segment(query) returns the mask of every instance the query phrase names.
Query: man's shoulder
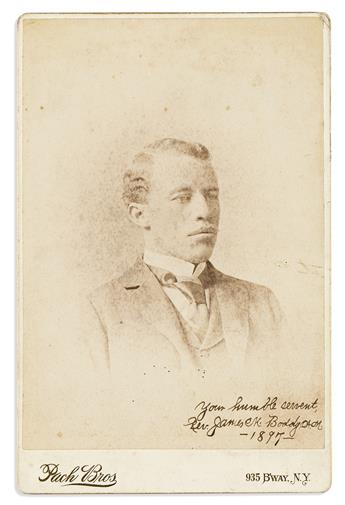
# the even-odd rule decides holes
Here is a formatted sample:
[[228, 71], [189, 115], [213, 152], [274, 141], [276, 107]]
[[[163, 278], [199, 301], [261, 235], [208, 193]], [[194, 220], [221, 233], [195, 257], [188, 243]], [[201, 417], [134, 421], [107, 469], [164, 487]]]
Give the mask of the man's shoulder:
[[119, 282], [120, 277], [116, 277], [98, 286], [91, 291], [87, 296], [91, 303], [95, 304], [99, 304], [99, 302], [103, 302], [110, 301], [115, 298], [121, 294], [121, 285]]
[[272, 293], [270, 289], [264, 285], [233, 276], [222, 272], [210, 264], [210, 269], [214, 277], [216, 285], [222, 285], [225, 289], [229, 289], [237, 291], [242, 291], [246, 292], [249, 296], [266, 296], [271, 293]]
[[252, 282], [225, 274], [212, 266], [214, 278], [216, 283], [226, 295], [222, 300], [228, 300], [233, 299], [243, 308], [249, 311], [253, 319], [258, 320], [264, 318], [274, 323], [276, 329], [281, 323], [283, 316], [279, 301], [271, 289], [261, 284]]
[[88, 296], [89, 299], [93, 305], [102, 305], [116, 301], [118, 303], [127, 300], [128, 294], [132, 291], [140, 287], [144, 280], [145, 272], [145, 267], [141, 258], [138, 258], [135, 263], [128, 268], [124, 270], [122, 274], [115, 276], [108, 281], [100, 285], [90, 292]]

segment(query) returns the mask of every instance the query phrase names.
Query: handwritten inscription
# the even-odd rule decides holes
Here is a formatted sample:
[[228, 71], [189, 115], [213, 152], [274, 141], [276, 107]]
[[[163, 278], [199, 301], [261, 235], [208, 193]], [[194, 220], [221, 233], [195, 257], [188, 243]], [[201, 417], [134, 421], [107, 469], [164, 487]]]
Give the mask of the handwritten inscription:
[[41, 482], [48, 482], [62, 485], [63, 486], [82, 486], [102, 488], [111, 487], [117, 483], [117, 477], [116, 473], [110, 473], [104, 472], [101, 464], [97, 464], [76, 466], [69, 471], [65, 472], [61, 470], [59, 464], [52, 463], [40, 465], [41, 475], [37, 478]]
[[283, 440], [293, 440], [301, 431], [323, 431], [323, 420], [318, 416], [319, 402], [318, 397], [309, 402], [287, 401], [276, 396], [268, 397], [261, 403], [251, 403], [245, 402], [243, 396], [238, 396], [235, 402], [228, 406], [204, 401], [200, 401], [194, 408], [194, 414], [188, 418], [184, 426], [196, 433], [203, 433], [208, 437], [213, 437], [221, 430], [227, 429], [235, 430], [239, 436], [267, 445], [276, 446]]

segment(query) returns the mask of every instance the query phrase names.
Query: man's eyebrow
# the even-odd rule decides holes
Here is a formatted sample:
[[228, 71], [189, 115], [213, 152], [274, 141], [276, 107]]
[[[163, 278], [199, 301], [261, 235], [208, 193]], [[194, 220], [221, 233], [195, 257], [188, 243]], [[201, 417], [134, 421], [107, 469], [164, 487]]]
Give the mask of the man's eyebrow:
[[169, 192], [169, 196], [177, 193], [184, 192], [188, 192], [192, 190], [193, 189], [189, 186], [178, 186]]

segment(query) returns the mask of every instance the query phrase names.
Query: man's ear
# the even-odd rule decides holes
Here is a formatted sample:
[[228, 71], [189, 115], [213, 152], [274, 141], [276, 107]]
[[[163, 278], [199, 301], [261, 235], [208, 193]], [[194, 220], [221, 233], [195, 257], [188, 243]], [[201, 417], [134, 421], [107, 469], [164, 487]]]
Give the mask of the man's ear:
[[147, 229], [150, 227], [149, 214], [149, 210], [147, 205], [145, 204], [141, 204], [133, 202], [128, 205], [128, 214], [131, 221], [135, 224], [143, 228]]

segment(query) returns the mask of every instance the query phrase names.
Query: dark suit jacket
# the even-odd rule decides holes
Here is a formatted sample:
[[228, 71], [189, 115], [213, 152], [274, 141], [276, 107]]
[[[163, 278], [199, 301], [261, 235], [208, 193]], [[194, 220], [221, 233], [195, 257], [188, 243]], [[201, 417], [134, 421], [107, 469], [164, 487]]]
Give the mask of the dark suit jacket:
[[104, 354], [110, 367], [141, 367], [148, 370], [152, 367], [160, 367], [169, 371], [186, 367], [203, 368], [224, 366], [229, 369], [240, 370], [252, 359], [257, 362], [266, 358], [272, 349], [277, 350], [282, 314], [276, 298], [268, 288], [226, 275], [217, 270], [211, 263], [207, 261], [207, 273], [210, 283], [214, 287], [217, 298], [224, 340], [199, 355], [186, 341], [176, 310], [155, 276], [140, 257], [134, 265], [120, 277], [105, 284], [90, 294], [90, 301], [96, 313], [102, 334]]

